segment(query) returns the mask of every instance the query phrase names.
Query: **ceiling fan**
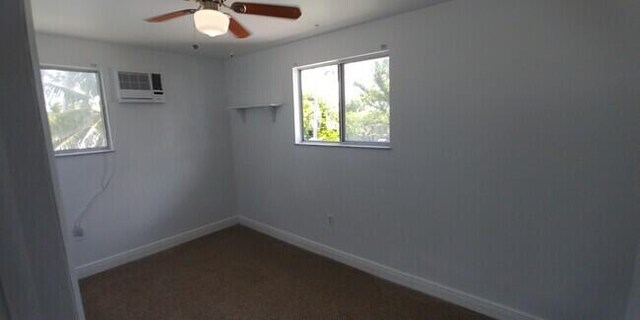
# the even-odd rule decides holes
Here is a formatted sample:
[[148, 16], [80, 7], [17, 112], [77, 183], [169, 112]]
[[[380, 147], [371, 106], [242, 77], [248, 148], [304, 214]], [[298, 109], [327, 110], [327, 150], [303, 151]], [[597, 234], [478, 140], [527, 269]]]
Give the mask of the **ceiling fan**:
[[220, 10], [223, 8], [228, 9], [236, 13], [291, 19], [298, 19], [301, 15], [301, 10], [297, 7], [254, 3], [242, 2], [235, 2], [229, 5], [225, 3], [229, 0], [186, 0], [196, 2], [200, 5], [195, 9], [187, 9], [176, 11], [145, 19], [148, 22], [154, 23], [163, 22], [172, 19], [193, 14], [195, 27], [200, 32], [212, 37], [218, 36], [226, 33], [230, 31], [238, 38], [246, 38], [252, 34], [232, 17]]

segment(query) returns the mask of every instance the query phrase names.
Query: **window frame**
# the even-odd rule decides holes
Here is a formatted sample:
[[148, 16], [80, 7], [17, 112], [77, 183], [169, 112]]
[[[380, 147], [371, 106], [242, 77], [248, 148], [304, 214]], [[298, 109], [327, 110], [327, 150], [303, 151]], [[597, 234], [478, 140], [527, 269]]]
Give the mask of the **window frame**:
[[[54, 154], [54, 157], [64, 157], [89, 155], [114, 152], [115, 150], [111, 132], [108, 108], [107, 106], [105, 84], [102, 77], [102, 73], [100, 69], [96, 67], [84, 67], [48, 64], [41, 64], [39, 71], [46, 70], [53, 70], [73, 72], [93, 73], [96, 74], [98, 93], [100, 97], [101, 112], [105, 128], [105, 133], [107, 145], [106, 147], [79, 149], [60, 150], [60, 151], [53, 150]], [[43, 88], [43, 100], [44, 110], [47, 116], [47, 125], [50, 126], [48, 119], [48, 113], [46, 109], [46, 103], [44, 95], [44, 85], [41, 78], [41, 84]], [[50, 135], [48, 139], [52, 139]]]
[[[384, 58], [388, 58], [391, 66], [389, 50], [382, 50], [376, 52], [355, 56], [301, 66], [293, 67], [294, 101], [295, 135], [295, 145], [312, 146], [339, 147], [379, 149], [391, 150], [391, 141], [387, 142], [368, 142], [346, 141], [346, 116], [345, 111], [346, 105], [345, 96], [344, 67], [346, 64]], [[338, 71], [339, 123], [340, 141], [336, 142], [308, 141], [304, 140], [303, 105], [302, 100], [303, 96], [302, 73], [304, 71], [329, 66], [337, 66]], [[391, 136], [391, 125], [392, 109], [390, 106], [389, 111], [389, 136]], [[389, 104], [391, 107], [391, 100]]]

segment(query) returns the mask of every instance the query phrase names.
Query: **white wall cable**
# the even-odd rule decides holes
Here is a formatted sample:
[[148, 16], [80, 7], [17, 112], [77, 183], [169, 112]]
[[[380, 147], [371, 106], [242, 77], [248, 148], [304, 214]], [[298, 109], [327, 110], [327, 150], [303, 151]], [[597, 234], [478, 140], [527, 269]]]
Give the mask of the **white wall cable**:
[[107, 162], [107, 158], [109, 157], [113, 158], [113, 153], [108, 154], [103, 154], [103, 166], [104, 170], [101, 182], [101, 187], [89, 200], [80, 212], [73, 225], [72, 233], [75, 238], [84, 238], [84, 230], [82, 227], [82, 222], [87, 213], [95, 201], [109, 186], [113, 178], [115, 171], [115, 162], [111, 159], [111, 170], [109, 170], [109, 166]]

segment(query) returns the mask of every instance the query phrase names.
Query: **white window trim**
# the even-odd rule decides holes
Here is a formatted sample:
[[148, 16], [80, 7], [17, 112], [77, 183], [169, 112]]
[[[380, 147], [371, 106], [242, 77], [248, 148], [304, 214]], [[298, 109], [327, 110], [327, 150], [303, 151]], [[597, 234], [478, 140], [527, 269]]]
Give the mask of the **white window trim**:
[[106, 98], [106, 92], [101, 70], [98, 68], [94, 68], [69, 66], [50, 64], [42, 64], [39, 70], [47, 69], [76, 72], [91, 72], [97, 74], [98, 87], [100, 96], [102, 115], [105, 127], [105, 132], [108, 146], [97, 148], [75, 149], [54, 151], [54, 157], [66, 157], [98, 154], [115, 152], [114, 143], [112, 138], [111, 131], [108, 108]]
[[[345, 122], [344, 115], [344, 82], [343, 84], [344, 77], [341, 65], [350, 63], [387, 57], [391, 57], [388, 50], [384, 50], [356, 56], [317, 63], [302, 66], [294, 67], [292, 72], [293, 76], [294, 109], [295, 129], [295, 145], [306, 146], [336, 147], [353, 148], [363, 148], [385, 150], [391, 149], [391, 142], [355, 142], [351, 141], [329, 142], [305, 141], [303, 132], [304, 128], [302, 113], [302, 97], [301, 74], [302, 71], [326, 66], [337, 65], [340, 73], [340, 114], [340, 128], [341, 140], [344, 139]], [[389, 115], [391, 121], [392, 111], [390, 107]], [[389, 130], [391, 134], [391, 126]]]

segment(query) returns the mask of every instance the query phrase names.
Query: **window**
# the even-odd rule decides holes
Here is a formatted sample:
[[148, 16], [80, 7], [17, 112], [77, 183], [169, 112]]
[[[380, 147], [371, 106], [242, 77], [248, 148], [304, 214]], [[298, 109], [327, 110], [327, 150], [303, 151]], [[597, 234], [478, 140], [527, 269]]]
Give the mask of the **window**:
[[53, 147], [56, 155], [65, 155], [111, 151], [111, 142], [109, 138], [108, 125], [99, 72], [95, 70], [87, 70], [43, 67], [41, 71], [46, 107], [50, 128]]
[[389, 56], [384, 52], [370, 55], [315, 65], [295, 68], [294, 75], [297, 79], [297, 86], [295, 90], [297, 107], [296, 142], [302, 144], [352, 146], [388, 146], [390, 142], [390, 109]]

